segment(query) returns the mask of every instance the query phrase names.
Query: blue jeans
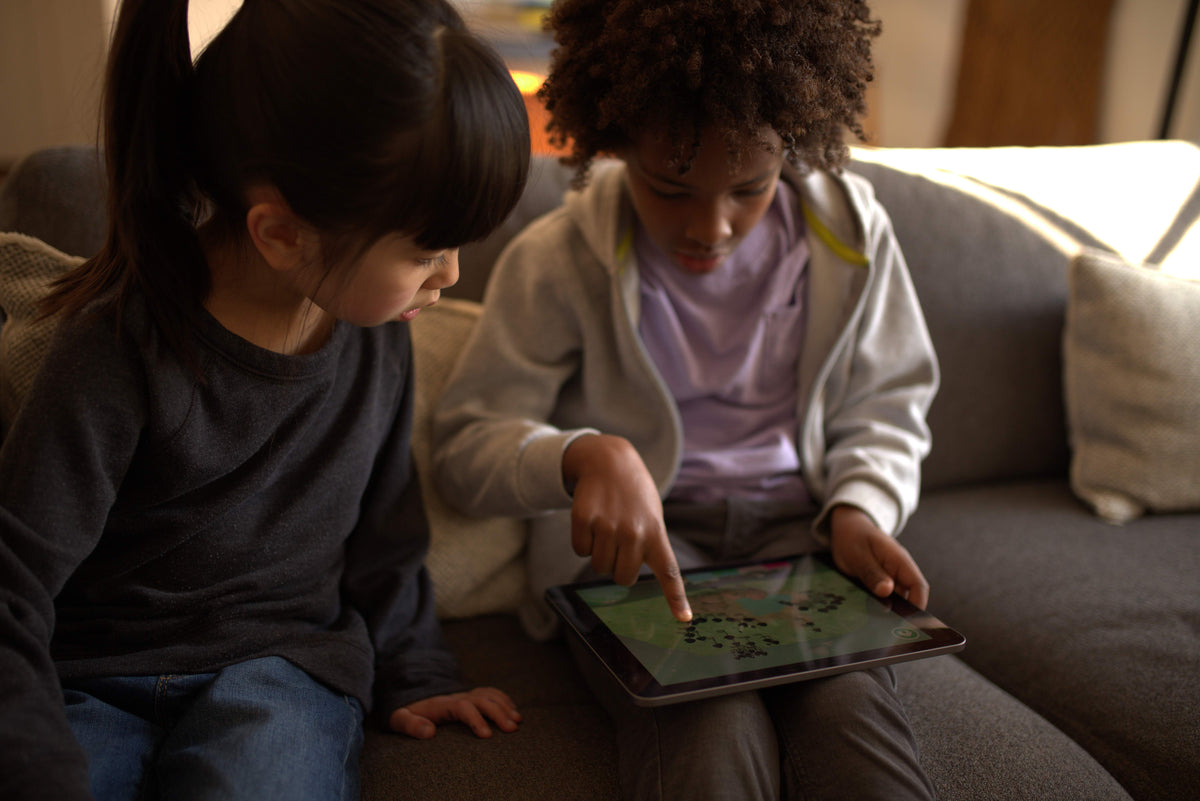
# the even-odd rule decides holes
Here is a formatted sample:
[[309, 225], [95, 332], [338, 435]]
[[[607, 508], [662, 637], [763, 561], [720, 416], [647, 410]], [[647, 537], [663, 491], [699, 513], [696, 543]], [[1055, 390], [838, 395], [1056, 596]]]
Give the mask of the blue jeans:
[[184, 799], [314, 799], [359, 799], [359, 758], [363, 737], [363, 712], [358, 700], [330, 690], [281, 657], [269, 657], [236, 664], [212, 674], [105, 678], [67, 681], [63, 685], [68, 721], [88, 757], [91, 792], [100, 801], [128, 801], [159, 798]]

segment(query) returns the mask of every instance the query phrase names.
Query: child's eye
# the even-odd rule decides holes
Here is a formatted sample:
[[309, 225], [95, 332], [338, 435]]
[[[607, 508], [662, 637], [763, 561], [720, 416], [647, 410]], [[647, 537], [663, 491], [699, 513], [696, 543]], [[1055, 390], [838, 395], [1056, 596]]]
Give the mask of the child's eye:
[[741, 197], [753, 197], [763, 195], [768, 189], [770, 184], [764, 184], [760, 186], [738, 190], [736, 194]]
[[421, 267], [430, 268], [443, 266], [447, 260], [446, 253], [442, 252], [435, 256], [427, 258], [418, 259], [417, 262]]
[[662, 190], [657, 188], [651, 187], [651, 190], [654, 195], [660, 198], [668, 200], [682, 200], [689, 196], [684, 192], [666, 190]]

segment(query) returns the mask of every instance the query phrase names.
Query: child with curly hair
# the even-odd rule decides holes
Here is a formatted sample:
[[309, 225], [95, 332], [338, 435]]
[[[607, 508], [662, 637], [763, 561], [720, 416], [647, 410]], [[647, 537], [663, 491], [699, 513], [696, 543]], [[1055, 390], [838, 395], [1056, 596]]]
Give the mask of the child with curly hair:
[[[864, 89], [873, 72], [869, 45], [880, 29], [864, 2], [558, 0], [547, 18], [558, 42], [541, 96], [551, 116], [549, 130], [577, 174], [564, 205], [528, 227], [501, 256], [490, 282], [480, 320], [435, 418], [436, 475], [447, 497], [463, 499], [468, 512], [531, 517], [529, 563], [536, 598], [547, 586], [601, 573], [627, 585], [645, 568], [654, 572], [677, 619], [691, 617], [679, 568], [830, 548], [837, 567], [882, 597], [895, 592], [924, 608], [929, 587], [911, 555], [894, 539], [918, 503], [920, 464], [930, 442], [925, 416], [939, 381], [936, 359], [910, 277], [885, 212], [863, 179], [843, 172], [846, 129], [861, 134]], [[931, 798], [891, 668], [865, 670], [758, 691], [649, 709], [634, 707], [593, 659], [577, 649], [579, 665], [618, 725], [621, 785], [627, 798]], [[531, 602], [522, 617], [535, 637], [553, 633], [547, 609]]]

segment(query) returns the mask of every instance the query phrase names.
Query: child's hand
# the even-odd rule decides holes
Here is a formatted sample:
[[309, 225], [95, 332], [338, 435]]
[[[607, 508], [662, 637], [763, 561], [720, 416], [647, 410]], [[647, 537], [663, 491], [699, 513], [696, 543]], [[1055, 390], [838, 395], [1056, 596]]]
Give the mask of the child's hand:
[[692, 617], [682, 578], [665, 529], [661, 500], [654, 482], [636, 449], [624, 438], [608, 435], [584, 435], [570, 444], [563, 456], [563, 472], [568, 484], [574, 483], [574, 499], [572, 507], [572, 545], [580, 556], [591, 555], [592, 568], [601, 575], [611, 574], [617, 583], [627, 585], [634, 583], [644, 562], [657, 577], [674, 618], [686, 622]]
[[908, 600], [916, 607], [925, 609], [929, 596], [929, 585], [909, 552], [892, 537], [883, 532], [865, 512], [852, 506], [840, 505], [833, 509], [831, 517], [833, 559], [838, 568], [848, 575], [858, 578], [868, 588], [878, 596], [885, 597], [895, 592]]
[[502, 731], [509, 732], [515, 731], [521, 721], [521, 716], [512, 700], [503, 692], [495, 688], [483, 687], [466, 692], [426, 698], [394, 711], [390, 717], [389, 723], [391, 730], [419, 739], [427, 739], [434, 736], [437, 724], [456, 721], [467, 724], [478, 737], [485, 738], [492, 736], [492, 732], [485, 719], [490, 718]]

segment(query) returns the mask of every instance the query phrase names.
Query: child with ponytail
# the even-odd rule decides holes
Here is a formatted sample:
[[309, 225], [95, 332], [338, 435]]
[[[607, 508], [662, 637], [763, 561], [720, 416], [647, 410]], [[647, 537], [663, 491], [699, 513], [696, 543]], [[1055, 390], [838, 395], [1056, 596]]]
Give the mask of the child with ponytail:
[[504, 692], [464, 686], [440, 634], [423, 559], [429, 538], [409, 449], [413, 395], [409, 321], [457, 279], [457, 246], [488, 234], [512, 209], [524, 186], [530, 140], [522, 101], [498, 56], [468, 31], [448, 0], [248, 0], [193, 64], [188, 38], [186, 0], [124, 0], [118, 16], [107, 75], [104, 120], [109, 229], [102, 251], [60, 280], [43, 306], [58, 327], [36, 380], [0, 451], [0, 798], [356, 799], [363, 718], [368, 711], [396, 732], [428, 738], [440, 722], [460, 720], [481, 736], [515, 729], [521, 716]]

